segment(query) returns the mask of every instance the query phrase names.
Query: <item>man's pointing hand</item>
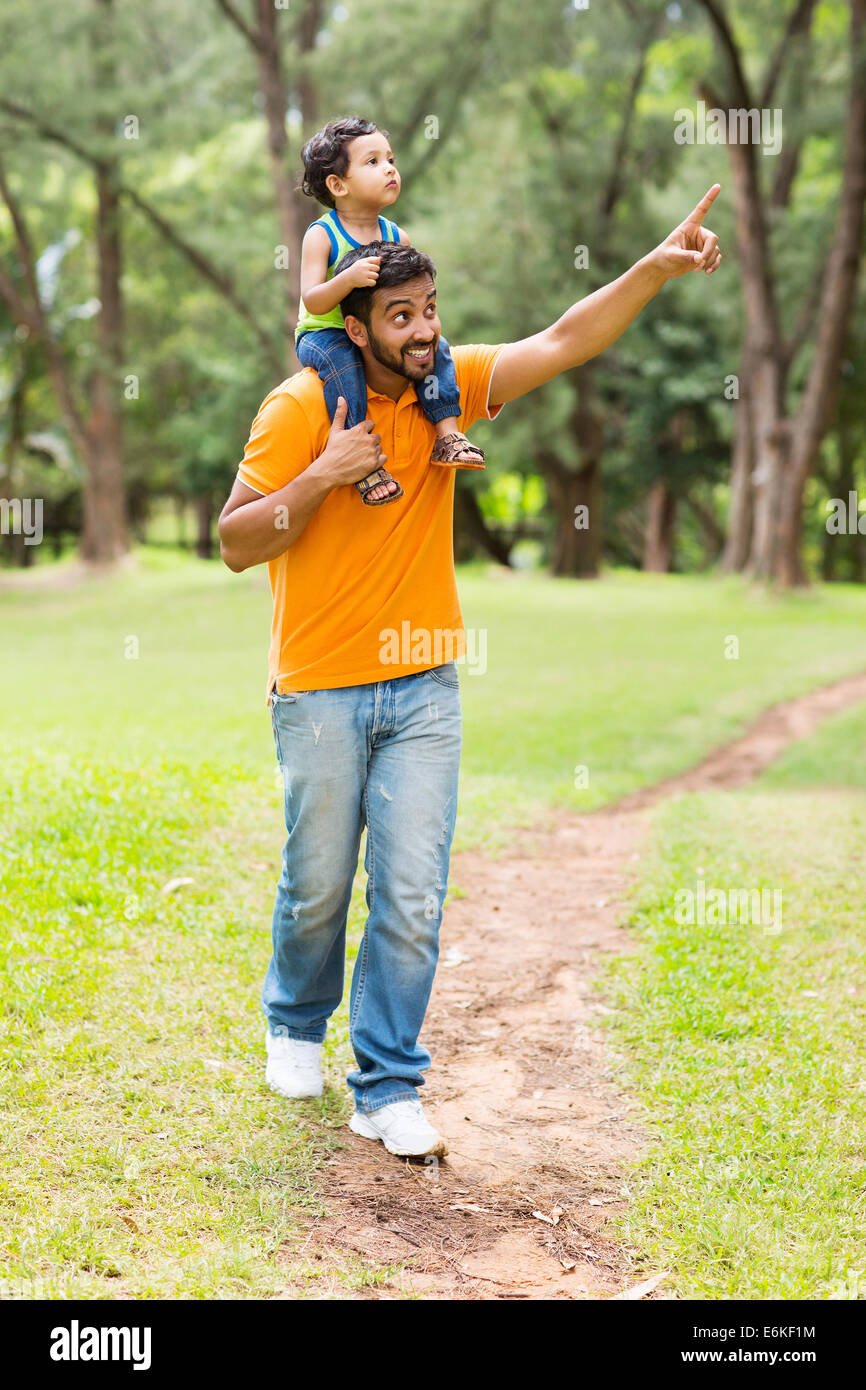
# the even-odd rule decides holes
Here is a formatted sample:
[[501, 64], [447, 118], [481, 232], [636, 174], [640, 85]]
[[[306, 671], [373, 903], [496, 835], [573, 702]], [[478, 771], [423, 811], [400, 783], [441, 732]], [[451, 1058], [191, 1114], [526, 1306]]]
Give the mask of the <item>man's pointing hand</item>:
[[650, 256], [668, 278], [679, 276], [691, 270], [703, 271], [710, 275], [721, 263], [722, 255], [718, 248], [718, 236], [702, 225], [705, 216], [721, 189], [720, 184], [715, 184], [708, 191], [693, 210]]

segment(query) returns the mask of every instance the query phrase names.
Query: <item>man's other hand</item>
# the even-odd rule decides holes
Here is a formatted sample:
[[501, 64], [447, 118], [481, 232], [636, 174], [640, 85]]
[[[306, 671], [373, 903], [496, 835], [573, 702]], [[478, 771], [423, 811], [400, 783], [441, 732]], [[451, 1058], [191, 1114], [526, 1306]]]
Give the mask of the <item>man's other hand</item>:
[[366, 419], [347, 431], [345, 425], [348, 407], [346, 400], [340, 396], [325, 449], [312, 466], [320, 477], [331, 487], [350, 485], [366, 477], [387, 463], [387, 456], [382, 452], [380, 436], [375, 432], [372, 420]]

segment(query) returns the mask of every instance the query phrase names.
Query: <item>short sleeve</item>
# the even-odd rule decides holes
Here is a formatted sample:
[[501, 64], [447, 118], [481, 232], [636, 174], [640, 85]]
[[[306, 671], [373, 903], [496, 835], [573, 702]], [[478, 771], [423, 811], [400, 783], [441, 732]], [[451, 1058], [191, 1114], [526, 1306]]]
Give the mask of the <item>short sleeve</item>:
[[456, 372], [461, 402], [461, 428], [468, 429], [479, 419], [495, 419], [503, 405], [491, 406], [489, 400], [490, 385], [495, 365], [504, 345], [483, 345], [452, 346], [451, 350]]
[[237, 475], [239, 480], [263, 495], [279, 490], [306, 469], [316, 456], [306, 413], [295, 397], [285, 390], [278, 390], [267, 396], [254, 420]]

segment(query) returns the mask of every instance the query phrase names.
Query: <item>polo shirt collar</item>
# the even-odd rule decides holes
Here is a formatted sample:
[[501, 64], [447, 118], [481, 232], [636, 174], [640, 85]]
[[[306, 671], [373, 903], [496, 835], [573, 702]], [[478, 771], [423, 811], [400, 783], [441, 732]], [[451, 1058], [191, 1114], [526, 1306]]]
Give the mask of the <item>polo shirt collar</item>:
[[368, 399], [380, 399], [391, 405], [396, 409], [401, 409], [405, 406], [412, 403], [418, 403], [418, 397], [415, 383], [407, 380], [406, 386], [399, 398], [395, 401], [388, 395], [372, 390], [368, 384], [367, 391]]

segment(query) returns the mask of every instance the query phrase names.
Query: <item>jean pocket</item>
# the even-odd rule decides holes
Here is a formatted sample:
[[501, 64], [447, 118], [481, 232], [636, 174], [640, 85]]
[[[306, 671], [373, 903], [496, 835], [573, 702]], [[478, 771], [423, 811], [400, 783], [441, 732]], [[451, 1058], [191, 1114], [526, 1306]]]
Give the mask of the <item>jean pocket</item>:
[[271, 698], [275, 705], [287, 705], [296, 703], [303, 697], [312, 693], [311, 691], [293, 691], [280, 693], [275, 688], [271, 693]]
[[459, 679], [456, 662], [452, 660], [437, 667], [431, 668], [426, 673], [439, 684], [449, 688], [459, 689]]

